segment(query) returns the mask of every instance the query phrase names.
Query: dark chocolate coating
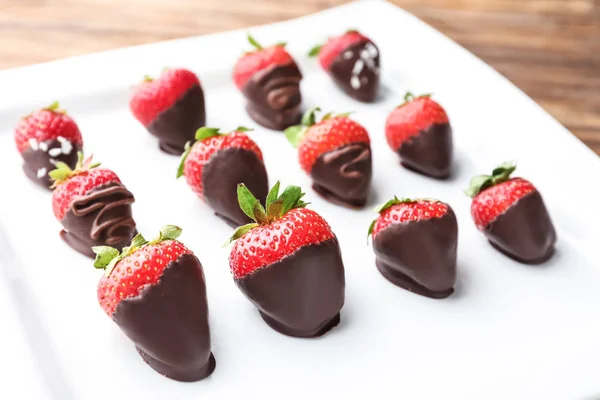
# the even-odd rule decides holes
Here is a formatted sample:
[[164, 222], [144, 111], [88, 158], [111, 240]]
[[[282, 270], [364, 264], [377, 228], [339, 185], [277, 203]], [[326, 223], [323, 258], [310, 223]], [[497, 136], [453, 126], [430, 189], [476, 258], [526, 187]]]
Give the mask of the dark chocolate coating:
[[73, 201], [71, 206], [61, 221], [64, 228], [61, 232], [61, 238], [75, 250], [92, 258], [96, 257], [91, 248], [95, 246], [110, 246], [121, 250], [124, 246], [129, 246], [136, 233], [136, 224], [132, 217], [131, 205], [135, 202], [133, 195], [122, 184], [110, 183], [92, 189], [85, 195], [79, 197]]
[[484, 232], [492, 245], [501, 252], [518, 261], [524, 263], [537, 264], [545, 261], [553, 255], [556, 238], [555, 230], [540, 193], [536, 190], [518, 200], [503, 213], [501, 214], [487, 226]]
[[240, 148], [229, 148], [220, 150], [213, 154], [203, 168], [202, 182], [204, 195], [207, 202], [214, 210], [216, 214], [235, 227], [253, 222], [240, 208], [237, 193], [237, 187], [238, 183], [244, 183], [260, 202], [264, 205], [269, 190], [267, 173], [263, 161], [252, 151]]
[[292, 254], [241, 279], [234, 279], [237, 285], [251, 302], [257, 307], [265, 322], [275, 330], [285, 335], [307, 338], [321, 336], [337, 325], [340, 320], [339, 313], [344, 303], [345, 283], [345, 274], [337, 237], [317, 244], [304, 246]]
[[117, 306], [112, 319], [134, 343], [139, 353], [146, 363], [159, 373], [174, 380], [186, 382], [198, 381], [210, 375], [215, 369], [215, 359], [211, 352], [211, 342], [208, 317], [208, 308], [204, 273], [200, 262], [194, 255], [184, 254], [167, 266], [157, 284], [145, 287], [138, 296], [121, 300]]
[[373, 240], [377, 268], [383, 276], [396, 285], [415, 293], [432, 298], [444, 298], [452, 294], [457, 272], [456, 265], [458, 230], [456, 216], [449, 207], [447, 213], [441, 217], [409, 222], [393, 223], [376, 234]]
[[197, 130], [205, 125], [205, 103], [203, 90], [200, 85], [194, 85], [178, 100], [168, 109], [159, 114], [158, 117], [147, 126], [148, 131], [159, 139], [159, 143], [160, 149], [169, 154], [176, 155], [182, 155], [186, 142], [195, 140], [195, 134]]
[[407, 168], [432, 177], [440, 179], [446, 179], [450, 174], [451, 170], [453, 149], [452, 132], [451, 125], [447, 124], [434, 124], [427, 129], [422, 131], [418, 134], [406, 140], [397, 151], [401, 159], [401, 163]]
[[83, 150], [81, 146], [69, 142], [64, 139], [59, 140], [53, 139], [38, 144], [23, 151], [22, 155], [24, 162], [23, 169], [27, 177], [36, 183], [50, 190], [50, 186], [54, 183], [47, 173], [56, 168], [55, 164], [62, 161], [74, 169], [78, 159], [78, 152]]
[[275, 65], [264, 69], [254, 74], [243, 87], [242, 92], [247, 100], [246, 110], [251, 118], [257, 123], [264, 127], [275, 130], [283, 130], [290, 126], [299, 124], [301, 119], [301, 100], [300, 83], [302, 75], [295, 62], [284, 65]]
[[364, 102], [372, 102], [376, 100], [380, 84], [380, 59], [379, 50], [373, 42], [369, 41], [364, 41], [351, 46], [341, 53], [334, 59], [329, 68], [329, 72], [336, 84], [346, 93], [354, 99]]
[[325, 153], [318, 157], [310, 172], [313, 180], [313, 189], [328, 200], [340, 204], [353, 207], [361, 207], [365, 205], [369, 193], [372, 174], [372, 162], [370, 145], [366, 143], [352, 143]]

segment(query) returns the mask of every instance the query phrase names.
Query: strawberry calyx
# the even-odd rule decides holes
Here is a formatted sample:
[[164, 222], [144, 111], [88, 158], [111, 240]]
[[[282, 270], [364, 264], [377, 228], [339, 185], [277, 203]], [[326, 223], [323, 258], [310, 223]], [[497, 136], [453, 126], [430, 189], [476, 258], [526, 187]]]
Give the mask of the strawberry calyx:
[[93, 154], [88, 157], [85, 160], [82, 152], [78, 152], [78, 160], [74, 169], [71, 169], [70, 166], [63, 162], [58, 162], [55, 164], [56, 168], [48, 173], [49, 177], [55, 181], [51, 187], [54, 188], [73, 177], [88, 171], [101, 165], [100, 163], [92, 163]]
[[238, 227], [229, 240], [230, 243], [238, 239], [251, 230], [262, 225], [268, 225], [278, 220], [282, 217], [289, 211], [293, 209], [306, 207], [309, 203], [304, 202], [302, 199], [305, 194], [299, 186], [289, 186], [279, 195], [280, 183], [278, 180], [268, 193], [266, 200], [265, 208], [243, 183], [238, 184], [237, 191], [239, 205], [243, 212], [255, 222]]
[[[421, 201], [434, 202], [439, 203], [440, 201], [436, 199], [426, 198], [421, 198], [415, 199], [407, 198], [403, 197], [399, 199], [396, 195], [394, 198], [381, 205], [377, 206], [373, 211], [381, 214], [386, 210], [390, 208], [395, 205], [406, 203], [413, 203]], [[377, 218], [372, 221], [369, 228], [367, 238], [372, 235], [375, 225], [377, 221]]]
[[396, 108], [400, 108], [418, 99], [427, 99], [431, 97], [433, 93], [429, 93], [415, 96], [412, 92], [409, 91], [405, 94], [404, 99], [404, 103], [403, 103], [396, 107]]
[[304, 114], [300, 125], [291, 126], [284, 131], [285, 136], [295, 149], [298, 147], [304, 138], [309, 128], [318, 123], [334, 118], [349, 116], [353, 112], [349, 112], [336, 114], [329, 112], [322, 117], [320, 121], [317, 122], [316, 113], [321, 111], [320, 107], [314, 107]]
[[195, 142], [188, 141], [185, 146], [181, 158], [176, 178], [183, 176], [184, 172], [185, 161], [189, 155], [193, 147], [196, 142], [203, 141], [210, 138], [218, 136], [226, 136], [232, 133], [237, 132], [245, 132], [252, 131], [252, 129], [240, 126], [235, 129], [229, 132], [225, 133], [220, 133], [220, 128], [204, 127], [200, 128], [196, 131], [195, 138]]
[[[255, 49], [251, 51], [246, 53], [246, 54], [255, 52], [260, 51], [265, 49], [254, 37], [249, 34], [247, 36], [248, 41], [254, 48]], [[275, 44], [271, 47], [284, 47], [288, 44], [285, 42], [279, 42]]]
[[97, 255], [93, 264], [95, 268], [105, 270], [105, 275], [109, 276], [111, 272], [119, 261], [143, 247], [156, 245], [167, 240], [175, 240], [182, 234], [182, 229], [173, 225], [166, 225], [161, 228], [158, 236], [149, 242], [139, 233], [132, 239], [130, 246], [124, 247], [120, 253], [118, 249], [108, 246], [98, 246], [92, 247], [92, 251]]
[[510, 176], [516, 169], [516, 165], [512, 162], [505, 162], [493, 170], [491, 175], [479, 175], [472, 178], [469, 187], [465, 192], [465, 194], [472, 198], [476, 196], [484, 190], [490, 187], [509, 180]]

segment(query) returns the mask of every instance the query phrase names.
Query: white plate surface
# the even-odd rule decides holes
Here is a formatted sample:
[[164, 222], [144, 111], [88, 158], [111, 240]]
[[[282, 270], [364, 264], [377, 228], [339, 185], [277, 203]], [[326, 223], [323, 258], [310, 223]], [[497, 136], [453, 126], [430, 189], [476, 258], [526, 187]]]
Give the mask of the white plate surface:
[[[0, 169], [4, 172], [0, 211], [2, 264], [0, 308], [3, 320], [0, 344], [3, 371], [0, 398], [69, 400], [74, 399], [299, 399], [360, 397], [383, 399], [585, 399], [600, 396], [600, 277], [598, 244], [600, 232], [597, 210], [599, 159], [525, 95], [478, 59], [417, 19], [386, 2], [357, 2], [302, 19], [251, 29], [261, 42], [287, 41], [305, 76], [302, 86], [305, 108], [320, 105], [324, 110], [356, 111], [353, 117], [370, 131], [374, 156], [374, 181], [369, 205], [365, 211], [350, 211], [325, 202], [310, 189], [310, 180], [296, 163], [296, 153], [281, 134], [259, 128], [250, 134], [262, 147], [271, 183], [297, 184], [307, 189], [307, 201], [330, 222], [340, 241], [346, 268], [347, 295], [340, 326], [322, 339], [304, 340], [285, 337], [269, 329], [233, 283], [228, 266], [228, 250], [220, 247], [231, 232], [191, 191], [185, 182], [173, 179], [179, 161], [160, 152], [155, 142], [127, 111], [128, 89], [145, 74], [155, 74], [166, 65], [187, 67], [198, 73], [207, 95], [208, 125], [230, 129], [239, 125], [256, 126], [244, 112], [244, 101], [230, 80], [232, 65], [245, 48], [246, 30], [131, 48], [0, 72]], [[80, 125], [88, 152], [117, 172], [136, 197], [134, 212], [140, 231], [150, 237], [166, 222], [184, 227], [182, 239], [200, 259], [206, 272], [216, 370], [209, 379], [188, 385], [160, 377], [142, 362], [131, 343], [98, 307], [95, 287], [101, 273], [93, 268], [91, 261], [68, 248], [59, 238], [60, 224], [52, 216], [50, 195], [29, 182], [21, 172], [21, 161], [13, 145], [12, 130], [19, 117], [58, 98]], [[393, 195], [435, 197], [452, 204], [459, 221], [458, 280], [456, 294], [442, 302], [420, 297], [390, 285], [375, 269], [373, 252], [365, 240], [368, 225], [375, 215], [370, 209]], [[514, 263], [491, 248], [469, 219], [470, 200], [462, 192], [471, 177], [511, 158], [519, 162], [518, 174], [531, 179], [543, 195], [559, 234], [556, 256], [543, 266], [533, 267]], [[456, 161], [454, 177], [441, 183], [402, 169], [385, 142], [383, 129], [386, 116], [409, 89], [417, 93], [432, 92], [448, 111], [455, 133]], [[383, 96], [376, 104], [362, 105], [341, 94], [314, 62], [303, 56], [313, 44], [350, 27], [359, 28], [379, 45], [382, 55]]]

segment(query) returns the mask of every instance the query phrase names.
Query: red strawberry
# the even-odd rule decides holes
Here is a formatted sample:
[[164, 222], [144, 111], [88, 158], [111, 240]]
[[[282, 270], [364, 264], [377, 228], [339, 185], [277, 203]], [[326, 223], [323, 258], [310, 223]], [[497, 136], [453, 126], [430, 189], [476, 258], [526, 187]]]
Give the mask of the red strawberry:
[[338, 241], [327, 222], [315, 212], [304, 208], [307, 204], [301, 200], [304, 195], [299, 187], [290, 186], [279, 196], [279, 181], [268, 194], [265, 209], [261, 204], [243, 184], [238, 187], [239, 204], [243, 211], [256, 222], [240, 227], [234, 234], [231, 240], [238, 240], [234, 243], [229, 260], [235, 282], [249, 299], [259, 310], [263, 318], [273, 329], [290, 336], [311, 337], [322, 335], [339, 323], [339, 312], [343, 305], [345, 285], [344, 271]]
[[429, 176], [442, 179], [448, 177], [451, 169], [453, 148], [452, 137], [452, 132], [447, 114], [441, 106], [430, 98], [430, 94], [414, 97], [410, 92], [405, 95], [405, 103], [401, 105], [391, 112], [387, 119], [386, 126], [386, 136], [388, 144], [400, 157], [402, 164], [408, 168]]
[[349, 206], [361, 207], [365, 204], [368, 195], [372, 173], [372, 167], [370, 139], [365, 128], [349, 118], [347, 114], [334, 115], [330, 113], [324, 116], [320, 122], [316, 122], [315, 113], [320, 108], [316, 108], [306, 113], [302, 121], [302, 125], [288, 128], [285, 133], [290, 142], [298, 149], [299, 162], [303, 170], [313, 178], [313, 189], [329, 200]]
[[245, 133], [249, 129], [239, 126], [235, 131], [222, 135], [217, 128], [201, 128], [196, 135], [196, 143], [187, 146], [182, 158], [177, 177], [184, 175], [192, 190], [211, 205], [218, 215], [234, 226], [238, 226], [251, 221], [240, 209], [237, 200], [237, 184], [243, 183], [250, 187], [264, 202], [268, 191], [268, 180], [261, 150]]
[[73, 171], [66, 164], [58, 162], [55, 169], [49, 173], [50, 177], [55, 180], [55, 187], [52, 197], [52, 205], [54, 214], [64, 227], [61, 236], [70, 246], [83, 254], [93, 257], [92, 246], [105, 245], [115, 246], [120, 248], [128, 244], [135, 233], [135, 223], [131, 215], [131, 206], [134, 201], [134, 197], [123, 185], [118, 177], [113, 171], [98, 167], [100, 163], [92, 164], [91, 157], [83, 161], [83, 154], [79, 152], [79, 159]]
[[453, 293], [453, 286], [456, 280], [456, 266], [458, 229], [455, 214], [449, 205], [435, 200], [423, 199], [414, 200], [394, 198], [376, 210], [380, 215], [370, 226], [368, 235], [372, 234], [377, 268], [384, 277], [398, 286], [421, 295], [434, 298], [444, 298]]
[[102, 308], [135, 344], [144, 361], [159, 373], [173, 379], [183, 381], [197, 381], [210, 375], [216, 366], [211, 351], [205, 279], [203, 269], [198, 259], [187, 247], [177, 240], [182, 230], [175, 226], [168, 225], [163, 227], [158, 237], [148, 242], [139, 233], [122, 252], [108, 246], [93, 247], [97, 257], [93, 266], [107, 271], [98, 284], [98, 300]]
[[238, 88], [248, 100], [247, 110], [251, 118], [261, 125], [270, 129], [281, 130], [298, 122], [301, 114], [300, 109], [301, 97], [299, 85], [302, 78], [301, 73], [292, 57], [285, 49], [285, 43], [278, 43], [272, 46], [264, 48], [252, 36], [247, 37], [254, 50], [246, 53], [240, 58], [234, 68], [233, 79]]
[[371, 102], [375, 100], [379, 86], [380, 64], [380, 57], [378, 48], [372, 41], [355, 30], [350, 30], [340, 36], [330, 38], [324, 45], [316, 46], [310, 51], [309, 56], [319, 56], [319, 62], [324, 70], [330, 74], [339, 87], [352, 97], [360, 101]]
[[513, 163], [505, 163], [493, 170], [492, 175], [480, 175], [473, 178], [467, 193], [473, 200], [471, 207], [471, 214], [478, 229], [484, 232], [490, 242], [495, 248], [518, 261], [526, 263], [539, 263], [548, 259], [553, 253], [556, 235], [553, 225], [542, 198], [540, 194], [534, 186], [526, 180], [521, 178], [509, 178], [516, 168]]
[[130, 100], [130, 107], [134, 117], [148, 129], [150, 133], [159, 138], [160, 148], [167, 153], [180, 155], [183, 151], [185, 144], [194, 137], [196, 130], [205, 125], [205, 115], [204, 94], [198, 78], [193, 72], [183, 69], [165, 69], [157, 79], [146, 77], [144, 81], [133, 89]]
[[83, 149], [83, 140], [79, 129], [75, 122], [68, 116], [64, 110], [60, 110], [59, 102], [55, 102], [48, 107], [34, 112], [20, 120], [15, 131], [15, 140], [17, 148], [24, 160], [23, 168], [27, 176], [35, 182], [47, 188], [52, 185], [48, 174], [50, 170], [54, 169], [57, 162], [63, 162], [73, 169], [77, 161], [77, 153]]

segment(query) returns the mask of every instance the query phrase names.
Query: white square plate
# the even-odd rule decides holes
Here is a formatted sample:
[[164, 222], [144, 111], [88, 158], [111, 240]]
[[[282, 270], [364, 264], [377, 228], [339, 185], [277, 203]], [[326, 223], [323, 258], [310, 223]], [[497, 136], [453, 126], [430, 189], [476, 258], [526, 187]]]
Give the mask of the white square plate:
[[[304, 18], [248, 30], [264, 43], [286, 40], [304, 75], [302, 86], [305, 108], [319, 105], [325, 110], [356, 111], [353, 117], [370, 131], [374, 157], [374, 182], [368, 208], [355, 212], [325, 202], [310, 189], [310, 180], [296, 163], [296, 153], [281, 134], [258, 127], [251, 135], [262, 147], [271, 183], [297, 184], [307, 189], [307, 201], [330, 222], [340, 241], [346, 269], [347, 295], [340, 326], [319, 340], [289, 339], [269, 329], [233, 283], [228, 266], [228, 250], [220, 247], [231, 231], [183, 182], [174, 180], [178, 159], [159, 152], [156, 141], [133, 119], [127, 106], [129, 88], [147, 74], [156, 74], [165, 66], [184, 66], [198, 73], [206, 93], [208, 125], [231, 129], [239, 125], [256, 126], [244, 112], [244, 101], [231, 82], [231, 69], [246, 46], [245, 30], [136, 47], [0, 72], [0, 168], [3, 172], [0, 223], [6, 239], [0, 240], [3, 285], [11, 288], [1, 298], [3, 366], [17, 365], [3, 374], [0, 395], [4, 399], [39, 399], [44, 395], [59, 400], [154, 399], [299, 399], [360, 397], [379, 399], [581, 399], [600, 394], [600, 294], [598, 192], [599, 159], [526, 96], [481, 61], [422, 22], [388, 3], [364, 0]], [[216, 372], [208, 379], [188, 385], [163, 378], [144, 364], [129, 341], [101, 310], [96, 301], [96, 285], [100, 275], [90, 260], [74, 252], [59, 239], [60, 224], [53, 218], [50, 195], [29, 182], [22, 173], [20, 157], [14, 148], [12, 131], [20, 116], [58, 99], [81, 126], [86, 150], [118, 174], [137, 199], [133, 210], [140, 231], [150, 237], [166, 222], [184, 227], [182, 241], [195, 251], [206, 271]], [[370, 209], [393, 196], [435, 197], [452, 204], [459, 221], [458, 282], [453, 297], [440, 301], [420, 297], [390, 285], [375, 269], [372, 248], [365, 243], [366, 231], [375, 214]], [[512, 159], [519, 161], [518, 174], [531, 180], [541, 190], [560, 237], [554, 258], [537, 268], [519, 264], [494, 251], [473, 224], [469, 215], [470, 200], [462, 193], [472, 175], [488, 172], [500, 162]], [[409, 89], [416, 93], [429, 92], [448, 110], [455, 135], [456, 157], [454, 177], [441, 183], [402, 169], [385, 142], [383, 127], [387, 115]], [[376, 104], [359, 104], [341, 93], [315, 63], [304, 56], [313, 44], [354, 26], [373, 39], [381, 49], [383, 94]]]

